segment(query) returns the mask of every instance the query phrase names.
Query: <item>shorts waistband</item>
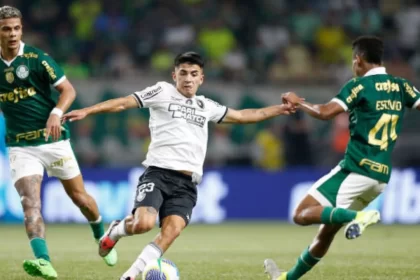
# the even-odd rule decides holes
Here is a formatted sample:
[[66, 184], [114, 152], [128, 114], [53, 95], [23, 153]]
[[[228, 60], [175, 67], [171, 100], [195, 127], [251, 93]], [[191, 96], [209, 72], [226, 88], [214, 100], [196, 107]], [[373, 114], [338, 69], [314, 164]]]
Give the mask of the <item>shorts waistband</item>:
[[180, 177], [184, 179], [186, 179], [192, 182], [193, 182], [193, 177], [189, 175], [183, 173], [175, 170], [167, 169], [154, 166], [149, 166], [148, 169], [151, 170], [162, 171], [170, 173], [175, 176]]

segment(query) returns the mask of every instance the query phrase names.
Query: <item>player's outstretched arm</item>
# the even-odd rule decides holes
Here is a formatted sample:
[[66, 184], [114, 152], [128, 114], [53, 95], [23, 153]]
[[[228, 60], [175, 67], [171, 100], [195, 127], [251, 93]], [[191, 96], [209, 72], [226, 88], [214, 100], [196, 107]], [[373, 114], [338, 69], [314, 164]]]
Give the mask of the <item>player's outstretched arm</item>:
[[61, 135], [62, 128], [60, 119], [65, 111], [66, 112], [73, 102], [76, 96], [76, 92], [74, 88], [70, 82], [66, 79], [55, 87], [60, 94], [58, 101], [55, 107], [51, 112], [46, 124], [45, 141], [48, 141], [49, 136], [51, 135], [53, 140], [55, 141], [59, 139]]
[[77, 110], [72, 111], [64, 115], [62, 120], [64, 124], [65, 121], [71, 121], [69, 122], [80, 120], [86, 117], [86, 116], [101, 113], [114, 113], [123, 111], [132, 108], [138, 108], [139, 106], [134, 96], [130, 95], [129, 96], [118, 98], [112, 99], [96, 104], [92, 106]]
[[245, 124], [254, 123], [262, 121], [281, 115], [288, 115], [295, 112], [296, 108], [290, 104], [282, 104], [280, 105], [276, 105], [258, 109], [250, 109], [236, 110], [229, 108], [222, 122], [225, 123], [230, 123]]
[[282, 99], [284, 104], [290, 104], [295, 106], [299, 106], [299, 108], [313, 117], [322, 120], [329, 120], [333, 118], [337, 115], [345, 111], [343, 107], [338, 103], [333, 101], [325, 104], [312, 104], [305, 101], [294, 93], [287, 93], [282, 95]]

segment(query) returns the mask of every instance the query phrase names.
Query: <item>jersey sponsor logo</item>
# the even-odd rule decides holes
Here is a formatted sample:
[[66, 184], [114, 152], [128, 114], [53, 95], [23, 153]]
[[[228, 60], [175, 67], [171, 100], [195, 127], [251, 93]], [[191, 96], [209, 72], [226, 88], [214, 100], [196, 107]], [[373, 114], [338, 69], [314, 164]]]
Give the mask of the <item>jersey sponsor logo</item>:
[[25, 65], [20, 65], [16, 70], [16, 75], [21, 79], [26, 79], [29, 75], [29, 68]]
[[193, 103], [194, 102], [190, 99], [187, 99], [186, 102], [187, 105], [192, 105]]
[[7, 102], [17, 103], [21, 100], [25, 99], [36, 94], [37, 94], [34, 87], [27, 88], [23, 88], [19, 87], [20, 88], [15, 88], [12, 92], [0, 94], [0, 102]]
[[413, 89], [408, 83], [404, 83], [405, 90], [412, 98], [416, 98], [416, 94]]
[[[37, 130], [16, 134], [16, 143], [19, 143], [21, 140], [30, 141], [38, 139], [42, 137], [45, 137], [46, 128], [42, 128]], [[62, 125], [61, 127], [61, 131], [65, 131], [65, 129]]]
[[384, 100], [380, 100], [376, 102], [376, 109], [377, 111], [384, 110], [388, 110], [401, 111], [402, 109], [402, 104], [400, 101]]
[[189, 123], [196, 125], [203, 128], [206, 122], [206, 118], [196, 113], [196, 110], [193, 108], [176, 104], [171, 103], [169, 106], [168, 110], [173, 113], [172, 117], [175, 118], [182, 118], [186, 120]]
[[144, 183], [138, 186], [137, 191], [136, 201], [139, 202], [143, 201], [146, 196], [147, 193], [153, 192], [155, 186], [156, 185], [152, 182], [148, 183]]
[[6, 81], [9, 83], [13, 83], [14, 81], [14, 76], [13, 72], [7, 72], [5, 75]]
[[63, 167], [65, 163], [73, 160], [73, 157], [64, 157], [54, 162], [50, 165], [51, 168], [58, 167]]
[[49, 65], [47, 61], [43, 60], [42, 63], [42, 64], [45, 68], [47, 72], [52, 80], [55, 80], [57, 77], [53, 68]]
[[398, 83], [394, 83], [389, 80], [385, 81], [387, 82], [381, 82], [375, 83], [375, 89], [378, 91], [386, 91], [387, 93], [394, 92], [399, 92], [400, 90], [399, 84]]
[[354, 87], [354, 88], [351, 89], [351, 93], [349, 97], [346, 98], [346, 102], [349, 104], [350, 103], [357, 98], [358, 93], [365, 88], [360, 84], [359, 85]]
[[151, 90], [141, 95], [141, 99], [144, 100], [146, 100], [152, 98], [164, 90], [161, 88], [163, 87], [159, 86], [158, 87]]
[[25, 58], [38, 58], [38, 54], [37, 54], [33, 52], [28, 52], [30, 53], [24, 53], [22, 56]]
[[368, 166], [371, 170], [375, 172], [380, 173], [387, 175], [389, 174], [389, 166], [370, 160], [366, 158], [365, 158], [361, 160], [359, 164], [361, 166]]

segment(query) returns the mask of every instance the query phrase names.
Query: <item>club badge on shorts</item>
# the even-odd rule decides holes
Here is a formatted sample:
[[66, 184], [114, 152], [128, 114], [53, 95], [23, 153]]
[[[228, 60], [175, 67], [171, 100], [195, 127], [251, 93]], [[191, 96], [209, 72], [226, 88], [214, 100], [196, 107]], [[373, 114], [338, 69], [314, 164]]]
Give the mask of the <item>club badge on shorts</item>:
[[6, 81], [9, 83], [13, 83], [14, 79], [14, 75], [13, 72], [7, 72], [5, 75]]
[[16, 71], [16, 75], [21, 79], [26, 79], [29, 75], [29, 68], [25, 65], [19, 65], [21, 66], [17, 67]]

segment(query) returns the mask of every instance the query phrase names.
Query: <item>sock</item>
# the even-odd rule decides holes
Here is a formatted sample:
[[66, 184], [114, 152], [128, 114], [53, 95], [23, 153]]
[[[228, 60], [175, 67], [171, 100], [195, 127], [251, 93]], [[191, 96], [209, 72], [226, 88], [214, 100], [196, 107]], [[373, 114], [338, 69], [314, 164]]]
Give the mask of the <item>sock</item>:
[[303, 251], [303, 252], [299, 258], [298, 258], [297, 262], [293, 268], [287, 272], [287, 280], [295, 280], [300, 278], [301, 277], [315, 266], [320, 260], [320, 258], [317, 258], [313, 257], [309, 251], [309, 247]]
[[109, 235], [110, 239], [114, 241], [118, 241], [120, 238], [128, 235], [125, 228], [125, 219], [124, 219], [111, 231]]
[[136, 260], [132, 265], [129, 270], [128, 270], [124, 273], [123, 277], [136, 277], [142, 273], [147, 263], [153, 260], [160, 258], [163, 254], [162, 250], [156, 243], [152, 242], [145, 247]]
[[49, 256], [48, 251], [47, 245], [45, 239], [41, 238], [32, 238], [34, 239], [30, 240], [30, 244], [32, 248], [34, 254], [37, 259], [41, 258], [50, 262], [51, 261]]
[[350, 210], [342, 208], [325, 207], [322, 212], [321, 215], [321, 223], [324, 224], [342, 224], [347, 223], [351, 221], [356, 218], [357, 212], [357, 211]]
[[89, 223], [93, 233], [95, 239], [98, 240], [104, 235], [104, 226], [102, 221], [102, 217], [100, 215], [99, 218], [95, 221], [90, 221]]

